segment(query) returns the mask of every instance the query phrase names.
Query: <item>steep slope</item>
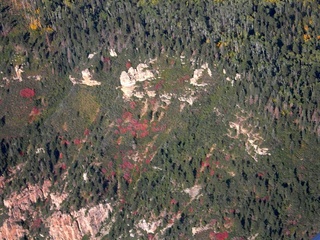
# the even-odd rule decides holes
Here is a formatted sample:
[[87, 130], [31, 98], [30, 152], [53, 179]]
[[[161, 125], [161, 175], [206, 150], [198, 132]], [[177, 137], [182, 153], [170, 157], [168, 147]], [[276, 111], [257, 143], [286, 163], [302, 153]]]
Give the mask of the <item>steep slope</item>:
[[7, 239], [204, 239], [309, 239], [320, 231], [318, 223], [320, 202], [319, 187], [319, 139], [320, 134], [319, 107], [319, 13], [316, 1], [192, 1], [101, 1], [1, 1], [0, 6], [0, 49], [2, 53], [0, 75], [0, 239]]

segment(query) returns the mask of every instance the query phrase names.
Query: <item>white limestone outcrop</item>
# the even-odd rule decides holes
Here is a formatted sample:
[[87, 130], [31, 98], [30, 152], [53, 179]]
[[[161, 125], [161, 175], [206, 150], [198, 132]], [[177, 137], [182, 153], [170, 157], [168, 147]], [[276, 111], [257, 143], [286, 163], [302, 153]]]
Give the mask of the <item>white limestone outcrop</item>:
[[83, 84], [89, 86], [96, 86], [101, 85], [101, 82], [99, 82], [95, 80], [92, 79], [92, 76], [89, 70], [90, 69], [86, 69], [81, 72], [82, 76], [82, 79], [80, 80], [78, 80], [70, 75], [69, 76], [69, 80], [74, 84], [72, 85], [79, 84]]
[[[149, 65], [142, 63], [138, 65], [136, 69], [132, 67], [129, 68], [127, 72], [126, 71], [122, 71], [120, 78], [121, 89], [126, 99], [131, 98], [134, 94], [137, 98], [141, 98], [145, 95], [141, 92], [137, 92], [135, 95], [134, 92], [137, 82], [141, 82], [149, 80], [156, 78], [155, 77], [151, 70], [147, 69]], [[154, 95], [156, 94], [151, 91], [147, 91], [148, 96], [156, 96]]]

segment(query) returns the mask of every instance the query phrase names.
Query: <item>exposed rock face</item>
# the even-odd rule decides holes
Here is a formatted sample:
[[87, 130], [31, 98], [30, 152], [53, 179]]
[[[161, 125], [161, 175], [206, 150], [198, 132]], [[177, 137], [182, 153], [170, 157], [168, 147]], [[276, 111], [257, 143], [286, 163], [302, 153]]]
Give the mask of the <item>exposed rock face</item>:
[[203, 188], [199, 185], [196, 185], [190, 188], [185, 189], [184, 192], [188, 194], [189, 194], [189, 195], [191, 199], [191, 201], [197, 197], [199, 195], [200, 191]]
[[207, 230], [212, 229], [212, 228], [211, 224], [207, 224], [206, 226], [198, 227], [194, 227], [192, 228], [192, 232], [193, 236], [199, 233]]
[[98, 233], [101, 226], [104, 221], [108, 218], [110, 213], [112, 213], [112, 208], [110, 204], [100, 204], [88, 210], [83, 208], [78, 211], [71, 213], [71, 214], [78, 224], [79, 230], [82, 236], [86, 234], [91, 234], [89, 235], [94, 236]]
[[47, 198], [51, 184], [51, 181], [45, 181], [42, 187], [35, 185], [29, 185], [24, 189], [23, 189], [21, 193], [13, 192], [8, 198], [4, 200], [4, 205], [8, 210], [8, 217], [0, 228], [0, 239], [19, 239], [23, 237], [28, 231], [21, 226], [16, 223], [26, 220], [26, 214], [28, 213], [32, 216], [36, 216], [36, 213], [32, 209], [31, 204], [36, 203], [38, 199], [43, 199]]
[[5, 177], [1, 176], [0, 177], [0, 194], [5, 185]]
[[148, 233], [154, 233], [160, 225], [162, 222], [162, 220], [158, 220], [153, 222], [147, 223], [145, 219], [142, 219], [137, 225], [138, 227], [142, 229]]
[[90, 69], [86, 69], [81, 72], [82, 74], [82, 78], [81, 80], [77, 80], [73, 77], [70, 74], [69, 76], [69, 80], [74, 84], [72, 85], [79, 84], [83, 84], [89, 86], [96, 86], [101, 85], [101, 83], [97, 81], [92, 79], [92, 76], [89, 70]]
[[19, 239], [23, 237], [25, 235], [26, 231], [26, 230], [22, 228], [23, 227], [19, 225], [12, 220], [8, 219], [7, 219], [0, 228], [0, 239], [8, 239], [6, 240], [15, 239]]
[[51, 186], [51, 182], [46, 180], [41, 188], [37, 185], [28, 185], [21, 193], [13, 192], [8, 199], [5, 199], [4, 202], [5, 207], [9, 209], [9, 216], [15, 216], [17, 212], [26, 211], [29, 209], [31, 204], [36, 202], [39, 199], [43, 199], [47, 198], [49, 191], [49, 187]]
[[130, 78], [130, 76], [127, 72], [123, 71], [122, 72], [120, 76], [120, 83], [122, 86], [123, 87], [130, 87], [135, 85], [136, 84], [136, 80], [134, 78]]
[[110, 49], [110, 56], [113, 57], [117, 57], [117, 54], [114, 49]]
[[88, 55], [88, 59], [92, 59], [96, 54], [96, 52], [95, 52], [93, 53], [92, 53]]
[[[137, 82], [138, 81], [140, 82], [145, 81], [154, 78], [154, 74], [149, 70], [148, 69], [147, 70], [148, 66], [147, 64], [140, 64], [136, 67], [138, 68], [134, 71], [132, 71]], [[129, 70], [130, 72], [130, 69]]]
[[212, 73], [208, 66], [208, 63], [206, 63], [202, 65], [200, 69], [195, 69], [193, 77], [190, 80], [190, 84], [196, 86], [200, 86], [200, 87], [208, 85], [206, 83], [202, 83], [202, 84], [197, 83], [197, 82], [202, 76], [205, 70], [206, 70], [209, 76], [211, 77], [212, 75]]
[[194, 104], [193, 103], [196, 99], [196, 97], [190, 96], [182, 96], [178, 98], [180, 100], [178, 101], [185, 102], [186, 102], [190, 105]]
[[85, 182], [88, 181], [87, 173], [83, 173], [83, 179]]
[[52, 239], [61, 240], [59, 239], [69, 240], [80, 239], [86, 234], [91, 236], [91, 239], [96, 239], [95, 236], [98, 232], [104, 221], [108, 218], [110, 213], [112, 212], [112, 208], [110, 204], [100, 204], [96, 206], [89, 209], [82, 208], [78, 211], [74, 211], [70, 214], [64, 214], [60, 212], [56, 212], [52, 215], [46, 220], [46, 224], [49, 228], [49, 232]]
[[254, 132], [254, 127], [250, 125], [251, 124], [247, 125], [245, 123], [248, 117], [245, 117], [237, 115], [237, 121], [235, 122], [229, 122], [229, 125], [231, 129], [235, 129], [237, 134], [233, 135], [230, 129], [229, 132], [228, 136], [232, 138], [238, 138], [240, 134], [246, 136], [247, 139], [245, 144], [247, 153], [256, 161], [258, 161], [257, 155], [270, 155], [269, 150], [268, 148], [261, 148], [260, 146], [263, 142], [264, 141], [262, 137], [261, 137], [259, 133]]
[[166, 93], [167, 94], [160, 95], [160, 99], [168, 105], [170, 105], [172, 96], [172, 94]]
[[[59, 211], [61, 203], [68, 197], [67, 193], [58, 194], [50, 193], [51, 182], [46, 180], [41, 187], [37, 185], [29, 185], [19, 193], [13, 192], [8, 198], [4, 200], [4, 204], [7, 209], [8, 218], [4, 222], [0, 228], [0, 239], [19, 239], [27, 235], [28, 235], [28, 229], [24, 229], [21, 225], [17, 224], [22, 221], [30, 221], [30, 216], [35, 219], [41, 217], [37, 211], [33, 206], [39, 199], [43, 201], [49, 199], [51, 200], [51, 210], [57, 210], [50, 216], [42, 221], [49, 229], [50, 239], [62, 239], [69, 240], [80, 239], [85, 235], [91, 235], [91, 239], [95, 239], [95, 235], [99, 232], [103, 222], [107, 219], [112, 211], [112, 206], [108, 203], [96, 205], [89, 209], [83, 208], [78, 211], [74, 211], [69, 214]], [[50, 204], [50, 201], [46, 203]]]
[[82, 74], [83, 81], [82, 79], [81, 84], [86, 84], [84, 85], [92, 86], [101, 85], [101, 83], [95, 80], [90, 79], [92, 78], [90, 71], [87, 69], [86, 69], [81, 72]]
[[[121, 88], [125, 98], [129, 98], [133, 95], [136, 84], [136, 82], [141, 82], [152, 79], [155, 77], [151, 70], [147, 70], [148, 66], [147, 64], [140, 63], [135, 70], [133, 67], [129, 68], [127, 72], [123, 71], [120, 76], [120, 83], [122, 87]], [[142, 96], [140, 92], [136, 94], [139, 99]]]
[[55, 212], [54, 214], [47, 219], [47, 225], [49, 228], [49, 233], [52, 239], [56, 239], [56, 240], [60, 239], [69, 240], [77, 239], [81, 239], [81, 235], [76, 221], [73, 221], [71, 216], [68, 214], [63, 214], [60, 212]]
[[[146, 97], [152, 98], [156, 97], [159, 93], [153, 89], [150, 89], [148, 84], [144, 84], [143, 91], [134, 90], [140, 85], [136, 83], [145, 81], [155, 79], [155, 76], [151, 70], [147, 69], [149, 65], [141, 63], [136, 68], [130, 67], [127, 72], [123, 71], [120, 76], [121, 89], [124, 95], [124, 98], [128, 100], [133, 96], [139, 99], [142, 99]], [[162, 102], [163, 102], [168, 106], [173, 99], [177, 99], [181, 102], [184, 102], [192, 105], [197, 98], [196, 94], [198, 93], [199, 88], [196, 88], [194, 91], [191, 86], [186, 88], [184, 93], [180, 95], [171, 93], [161, 93], [159, 96]], [[203, 87], [209, 85], [206, 83], [197, 83], [202, 77], [205, 72], [211, 77], [212, 73], [208, 66], [208, 63], [204, 63], [199, 69], [195, 69], [193, 76], [190, 80], [190, 85], [197, 87]]]
[[[41, 227], [45, 227], [49, 232], [49, 239], [80, 239], [87, 234], [91, 239], [99, 239], [98, 235], [103, 231], [107, 231], [114, 222], [113, 218], [108, 220], [109, 226], [103, 226], [113, 211], [111, 204], [107, 203], [100, 204], [75, 211], [63, 212], [61, 206], [68, 197], [68, 193], [60, 193], [50, 192], [51, 182], [46, 180], [43, 186], [29, 185], [19, 193], [15, 192], [4, 200], [4, 204], [8, 211], [8, 217], [0, 227], [0, 239], [18, 239], [29, 235], [30, 219], [38, 219], [41, 223]], [[200, 81], [204, 73], [210, 75], [207, 65], [195, 70], [192, 78], [187, 74], [182, 81], [178, 79], [178, 83], [181, 84], [181, 88], [174, 92], [175, 83], [176, 79], [161, 79], [151, 82], [159, 74], [154, 70], [149, 70], [147, 64], [140, 64], [135, 68], [128, 64], [127, 71], [123, 71], [120, 76], [121, 89], [124, 93], [124, 98], [131, 98], [131, 96], [142, 99], [144, 106], [141, 110], [141, 116], [148, 115], [150, 122], [144, 121], [130, 117], [123, 118], [122, 126], [119, 122], [119, 132], [130, 129], [135, 131], [135, 135], [142, 138], [150, 134], [153, 140], [148, 143], [147, 148], [140, 149], [135, 146], [128, 157], [128, 161], [125, 166], [129, 175], [132, 166], [136, 163], [145, 163], [150, 164], [157, 152], [157, 148], [156, 141], [161, 132], [169, 132], [171, 129], [164, 124], [159, 124], [170, 104], [174, 101], [181, 101], [181, 106], [192, 104], [199, 96], [201, 89], [208, 84]], [[174, 213], [169, 210], [165, 210], [159, 215], [146, 218], [137, 221], [132, 236], [143, 236], [142, 231], [152, 234], [157, 239], [160, 235], [173, 226], [175, 222], [181, 218], [181, 212]], [[86, 69], [81, 72], [82, 75], [81, 79], [76, 79], [69, 75], [69, 77], [73, 84], [84, 84], [91, 87], [102, 84], [92, 79], [92, 72]], [[201, 195], [201, 185], [196, 185], [183, 191], [190, 196], [190, 201], [187, 206], [195, 199]], [[35, 206], [38, 200], [52, 211], [50, 216], [44, 216]], [[45, 153], [45, 149], [40, 147], [35, 150], [37, 155]], [[87, 173], [83, 173], [82, 177], [84, 182], [88, 181], [88, 177]], [[5, 179], [0, 177], [0, 190], [4, 185]], [[130, 108], [135, 109], [135, 101], [130, 100]], [[164, 217], [170, 218], [170, 222], [164, 222]], [[89, 59], [93, 58], [95, 53], [88, 55]], [[29, 227], [18, 223], [23, 222]], [[175, 200], [170, 204], [176, 204]]]
[[50, 198], [52, 203], [51, 210], [55, 208], [55, 209], [60, 210], [60, 206], [65, 199], [66, 199], [68, 195], [66, 193], [58, 194], [50, 193]]
[[[234, 78], [235, 79], [232, 79], [229, 77], [226, 78], [227, 81], [231, 82], [232, 87], [234, 85], [234, 81], [238, 81], [241, 80], [242, 76], [241, 78], [241, 74], [237, 73], [236, 74]], [[223, 70], [223, 74], [226, 74], [226, 70], [224, 68]]]
[[20, 75], [24, 72], [22, 68], [23, 67], [21, 67], [17, 65], [15, 67], [16, 77], [13, 77], [14, 80], [19, 80], [17, 81], [22, 82], [22, 75]]

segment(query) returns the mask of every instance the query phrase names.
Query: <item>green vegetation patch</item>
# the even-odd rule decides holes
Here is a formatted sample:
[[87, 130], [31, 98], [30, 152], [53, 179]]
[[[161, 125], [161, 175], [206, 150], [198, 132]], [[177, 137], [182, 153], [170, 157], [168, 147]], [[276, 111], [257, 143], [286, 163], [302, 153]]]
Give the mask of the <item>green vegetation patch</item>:
[[92, 94], [91, 90], [86, 87], [80, 86], [75, 86], [72, 90], [71, 88], [69, 95], [63, 100], [55, 113], [51, 116], [51, 122], [55, 127], [57, 131], [68, 132], [75, 136], [78, 134], [83, 134], [84, 129], [90, 125], [95, 119], [100, 108], [100, 106], [96, 99], [96, 97]]

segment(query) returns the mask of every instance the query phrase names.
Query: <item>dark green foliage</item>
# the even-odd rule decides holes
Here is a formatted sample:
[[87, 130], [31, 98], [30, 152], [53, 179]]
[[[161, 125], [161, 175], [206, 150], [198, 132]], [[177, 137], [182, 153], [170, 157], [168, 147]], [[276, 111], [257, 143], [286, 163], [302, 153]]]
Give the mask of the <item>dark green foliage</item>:
[[[0, 50], [1, 54], [0, 93], [0, 175], [9, 179], [1, 190], [1, 202], [14, 191], [22, 191], [29, 183], [42, 185], [45, 180], [51, 180], [51, 192], [69, 192], [68, 198], [62, 203], [61, 211], [68, 213], [106, 201], [116, 205], [113, 214], [114, 220], [108, 219], [106, 224], [113, 224], [106, 239], [129, 238], [131, 231], [141, 219], [161, 218], [164, 222], [154, 233], [166, 239], [210, 239], [210, 233], [228, 232], [230, 237], [251, 237], [258, 233], [258, 239], [310, 239], [319, 229], [320, 187], [319, 183], [320, 97], [320, 36], [319, 7], [317, 1], [175, 1], [128, 1], [32, 1], [23, 7], [7, 1], [0, 2]], [[192, 106], [187, 106], [180, 112], [178, 99], [165, 110], [164, 124], [167, 130], [141, 139], [128, 133], [119, 136], [116, 125], [124, 112], [129, 113], [139, 123], [145, 121], [150, 122], [154, 114], [151, 109], [140, 119], [141, 102], [135, 102], [136, 108], [123, 101], [119, 88], [119, 77], [129, 59], [133, 67], [156, 56], [159, 60], [153, 67], [162, 70], [158, 83], [160, 93], [170, 91], [178, 95], [184, 92], [183, 78], [192, 77], [191, 58], [195, 68], [207, 62], [213, 73], [213, 78], [207, 77], [209, 84]], [[261, 146], [269, 148], [270, 155], [254, 157], [247, 149], [248, 136], [230, 128], [230, 123], [239, 121], [240, 117], [245, 118], [243, 126], [261, 137]], [[69, 75], [79, 78], [81, 71], [87, 67], [102, 84], [94, 89], [79, 85], [73, 86], [68, 79]], [[20, 224], [35, 238], [49, 233], [39, 218], [35, 224], [26, 220]], [[136, 149], [144, 149], [154, 140], [152, 161], [145, 155], [143, 161], [131, 162], [126, 157]], [[15, 66], [24, 66], [23, 79], [40, 73], [43, 77], [41, 82], [24, 81], [20, 83], [6, 80], [15, 76]], [[41, 216], [47, 217], [52, 213], [48, 204], [40, 201], [34, 204]], [[35, 90], [36, 96], [30, 99], [19, 98], [19, 90], [29, 87]], [[200, 193], [192, 200], [185, 190], [200, 185]], [[192, 235], [192, 227], [211, 226], [200, 234]], [[39, 116], [29, 117], [34, 107], [42, 110]], [[13, 169], [20, 164], [24, 165], [12, 179]], [[39, 25], [32, 27], [32, 19], [39, 19]], [[117, 57], [110, 57], [111, 48], [118, 53]], [[141, 230], [143, 239], [149, 239], [148, 233]], [[7, 217], [2, 210], [0, 217], [2, 223]], [[185, 66], [179, 59], [182, 54], [186, 58]], [[88, 59], [89, 53], [97, 53], [92, 59]], [[159, 230], [172, 223], [163, 233]], [[82, 239], [90, 239], [89, 234]]]

